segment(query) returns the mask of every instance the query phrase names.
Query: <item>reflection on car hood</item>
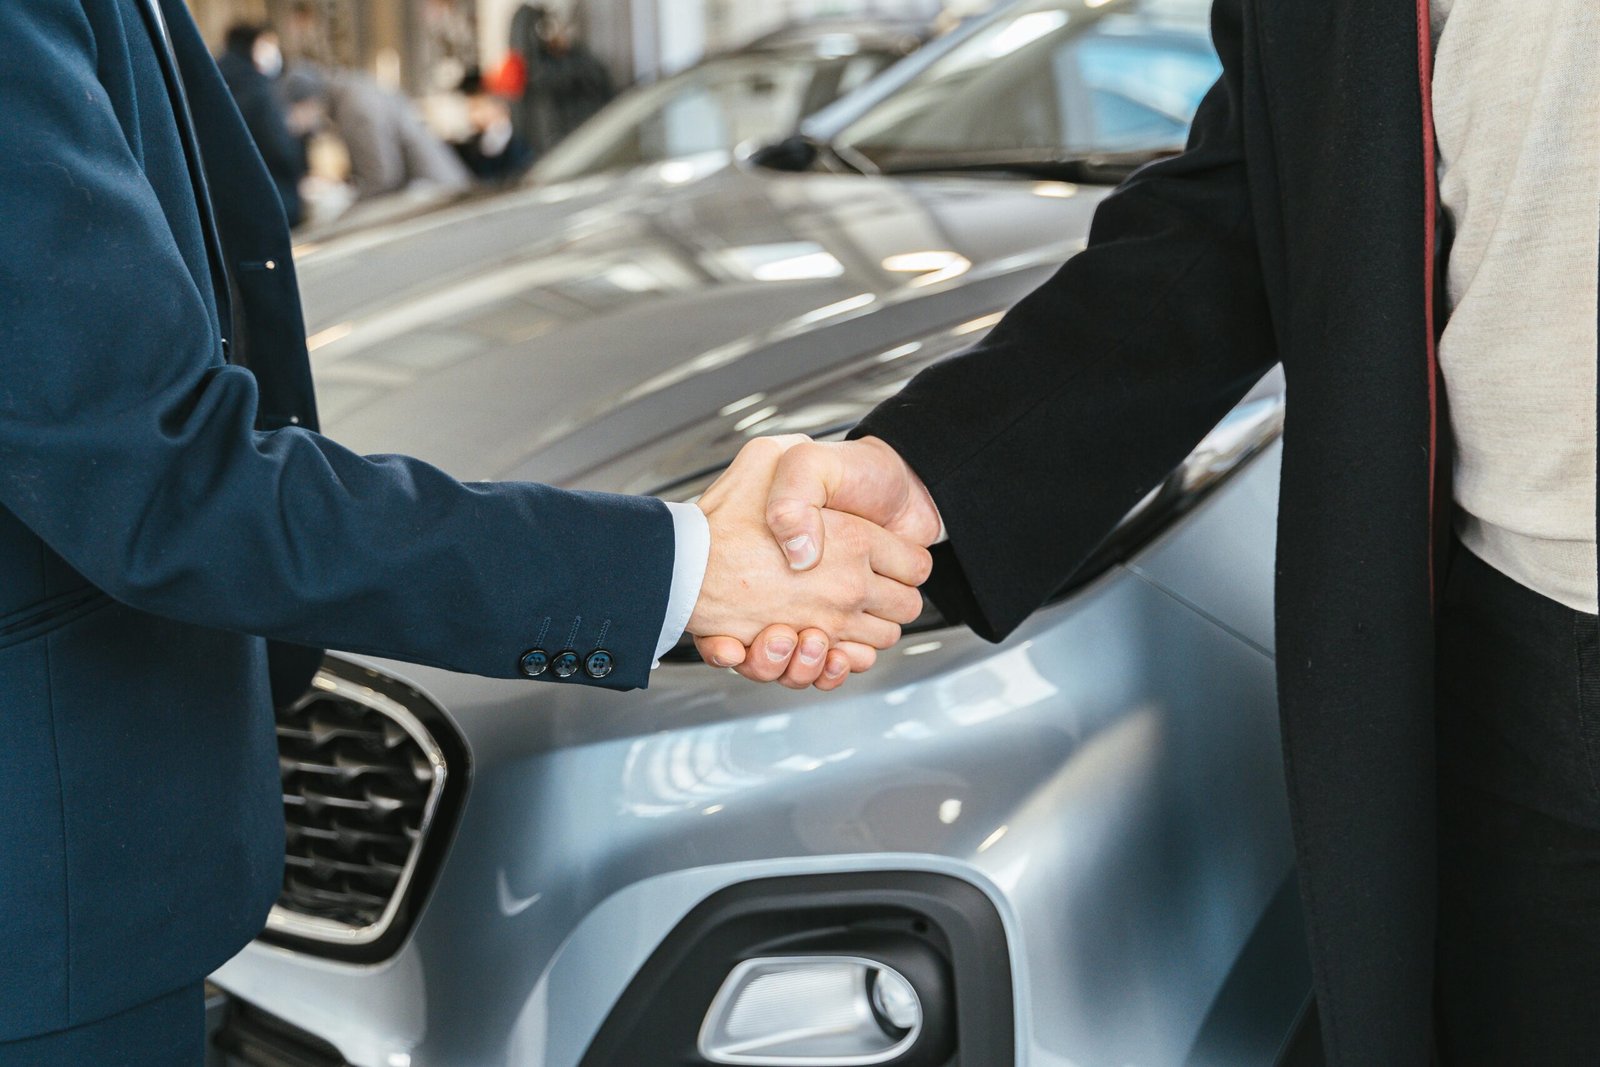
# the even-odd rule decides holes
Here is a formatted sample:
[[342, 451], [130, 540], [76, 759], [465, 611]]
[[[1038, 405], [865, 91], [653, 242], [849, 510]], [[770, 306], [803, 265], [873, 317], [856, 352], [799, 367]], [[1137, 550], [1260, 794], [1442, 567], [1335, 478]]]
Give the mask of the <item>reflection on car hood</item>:
[[519, 478], [602, 489], [650, 492], [729, 459], [743, 435], [790, 430], [824, 433], [859, 416], [861, 405], [892, 390], [915, 366], [963, 344], [1051, 266], [1081, 246], [1100, 190], [1050, 183], [988, 178], [889, 179], [762, 172], [731, 166], [698, 175], [691, 164], [669, 164], [624, 176], [522, 191], [300, 252], [312, 356], [326, 432], [358, 451], [412, 453], [464, 479]]

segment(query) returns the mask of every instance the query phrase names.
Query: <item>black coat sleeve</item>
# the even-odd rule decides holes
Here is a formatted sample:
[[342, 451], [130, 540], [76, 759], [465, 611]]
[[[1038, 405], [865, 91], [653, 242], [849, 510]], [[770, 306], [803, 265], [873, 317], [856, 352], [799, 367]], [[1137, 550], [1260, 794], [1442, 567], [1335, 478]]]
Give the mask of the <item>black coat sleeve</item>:
[[1212, 27], [1225, 72], [1200, 106], [1186, 153], [1143, 169], [1098, 208], [1087, 248], [1020, 304], [975, 348], [925, 371], [863, 421], [854, 436], [876, 435], [894, 447], [924, 479], [940, 509], [951, 538], [928, 590], [943, 611], [989, 639], [1000, 640], [1055, 593], [1126, 512], [1167, 474], [1275, 362], [1274, 346], [1253, 222], [1242, 130], [1241, 0], [1217, 0]]

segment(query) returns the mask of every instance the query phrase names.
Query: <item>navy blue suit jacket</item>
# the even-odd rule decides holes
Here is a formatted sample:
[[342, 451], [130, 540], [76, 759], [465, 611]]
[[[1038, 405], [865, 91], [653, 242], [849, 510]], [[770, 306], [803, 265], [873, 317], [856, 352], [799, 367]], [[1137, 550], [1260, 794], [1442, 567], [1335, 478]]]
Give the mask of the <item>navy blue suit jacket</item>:
[[[673, 555], [672, 520], [661, 503], [518, 484], [464, 484], [408, 457], [359, 457], [318, 434], [289, 242], [276, 191], [181, 0], [7, 0], [0, 8], [0, 631], [0, 1042], [91, 1021], [201, 977], [257, 934], [280, 883], [283, 831], [265, 638], [511, 677], [542, 632], [585, 653], [603, 642], [617, 660], [610, 688], [643, 686], [666, 610]], [[155, 3], [164, 11], [195, 128], [177, 107], [173, 62], [152, 28]]]

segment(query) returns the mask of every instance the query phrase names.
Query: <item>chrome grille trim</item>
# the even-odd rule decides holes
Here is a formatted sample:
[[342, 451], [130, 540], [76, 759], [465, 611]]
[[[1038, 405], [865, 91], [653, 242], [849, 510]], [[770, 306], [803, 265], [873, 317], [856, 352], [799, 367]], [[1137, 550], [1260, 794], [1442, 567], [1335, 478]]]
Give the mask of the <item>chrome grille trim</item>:
[[[267, 928], [269, 932], [342, 946], [363, 946], [378, 941], [390, 930], [405, 900], [448, 779], [448, 768], [442, 749], [421, 721], [406, 707], [386, 694], [336, 675], [323, 667], [314, 678], [309, 691], [290, 709], [291, 715], [326, 697], [343, 700], [376, 712], [392, 722], [420, 748], [433, 776], [415, 836], [393, 889], [377, 921], [359, 926], [323, 917], [304, 914], [277, 903], [269, 914]], [[355, 769], [337, 766], [337, 762], [326, 767], [303, 764], [301, 769], [339, 771]], [[285, 795], [286, 806], [302, 799]], [[330, 798], [329, 802], [336, 805], [340, 802]]]

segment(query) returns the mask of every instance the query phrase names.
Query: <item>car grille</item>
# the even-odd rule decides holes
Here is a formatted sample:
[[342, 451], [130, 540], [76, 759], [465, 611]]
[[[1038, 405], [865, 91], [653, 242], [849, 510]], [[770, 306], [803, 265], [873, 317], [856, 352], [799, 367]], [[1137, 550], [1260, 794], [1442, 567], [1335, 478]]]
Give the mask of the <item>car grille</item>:
[[351, 1067], [333, 1044], [261, 1009], [207, 984], [207, 1028], [211, 1035], [207, 1067], [307, 1067]]
[[346, 946], [368, 945], [384, 937], [394, 923], [409, 887], [449, 774], [442, 748], [392, 684], [380, 686], [381, 676], [329, 660], [304, 697], [278, 714], [277, 729], [287, 833], [283, 889], [268, 924], [270, 932]]

